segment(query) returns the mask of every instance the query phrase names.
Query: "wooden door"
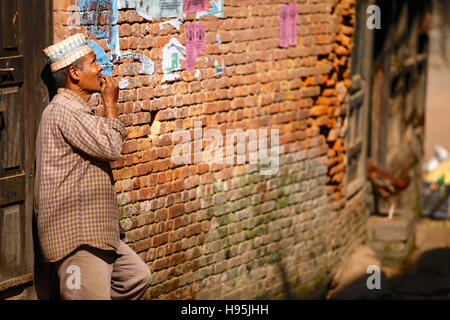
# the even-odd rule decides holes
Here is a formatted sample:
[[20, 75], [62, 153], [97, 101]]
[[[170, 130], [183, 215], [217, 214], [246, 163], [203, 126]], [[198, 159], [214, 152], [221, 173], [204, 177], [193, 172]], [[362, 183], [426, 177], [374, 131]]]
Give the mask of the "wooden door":
[[[430, 26], [431, 8], [431, 1], [412, 2], [405, 0], [393, 0], [388, 2], [378, 1], [382, 14], [382, 28], [375, 33], [374, 68], [370, 121], [371, 125], [370, 156], [378, 165], [385, 167], [399, 176], [403, 169], [409, 169], [408, 173], [411, 179], [408, 189], [402, 192], [396, 201], [396, 208], [420, 214], [421, 202], [421, 185], [423, 142], [428, 50], [428, 34]], [[378, 211], [382, 212], [387, 210], [388, 204], [378, 198], [375, 202]]]
[[0, 6], [0, 25], [2, 31], [0, 35], [0, 97], [1, 101], [0, 164], [0, 282], [24, 275], [32, 271], [32, 261], [27, 253], [26, 244], [31, 239], [24, 229], [27, 225], [25, 215], [25, 183], [26, 178], [24, 164], [24, 118], [23, 93], [24, 71], [24, 59], [20, 41], [21, 27], [20, 3], [16, 1], [1, 1]]
[[354, 38], [354, 46], [352, 52], [351, 74], [352, 86], [351, 86], [349, 103], [346, 110], [348, 123], [347, 140], [347, 147], [346, 194], [349, 199], [364, 186], [367, 180], [367, 162], [368, 140], [368, 117], [370, 106], [370, 100], [372, 67], [373, 31], [366, 28], [366, 22], [367, 16], [366, 11], [368, 6], [373, 4], [374, 0], [361, 0], [357, 1], [356, 16], [356, 24]]
[[46, 0], [9, 0], [0, 2], [0, 298], [11, 297], [4, 291], [32, 282], [33, 278], [33, 247], [32, 228], [35, 145], [37, 126], [42, 108], [48, 103], [48, 93], [40, 77], [46, 62], [41, 52], [42, 48], [51, 43], [51, 30], [50, 26], [51, 8]]

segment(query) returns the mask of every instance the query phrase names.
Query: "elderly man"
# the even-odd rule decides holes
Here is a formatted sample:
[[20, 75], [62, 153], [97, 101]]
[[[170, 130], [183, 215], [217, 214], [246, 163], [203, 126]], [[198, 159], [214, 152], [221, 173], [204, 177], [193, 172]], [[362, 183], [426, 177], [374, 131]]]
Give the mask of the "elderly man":
[[[123, 142], [126, 138], [125, 128], [118, 118], [118, 84], [113, 78], [101, 75], [102, 67], [97, 63], [95, 54], [81, 33], [42, 50], [48, 59], [58, 87], [57, 94], [43, 112], [37, 138], [35, 196], [35, 211], [40, 245], [44, 260], [55, 264], [59, 280], [60, 296], [64, 299], [140, 299], [150, 285], [151, 277], [149, 269], [136, 253], [121, 240], [116, 195], [114, 190], [112, 174], [109, 162], [116, 160], [120, 157]], [[105, 117], [95, 116], [86, 102], [96, 92], [100, 93], [105, 106]]]

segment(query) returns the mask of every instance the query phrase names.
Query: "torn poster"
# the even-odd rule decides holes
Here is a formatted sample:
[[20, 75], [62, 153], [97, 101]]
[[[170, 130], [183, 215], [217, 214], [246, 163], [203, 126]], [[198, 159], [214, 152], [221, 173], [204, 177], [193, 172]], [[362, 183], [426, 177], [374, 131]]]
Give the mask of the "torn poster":
[[222, 63], [221, 67], [220, 65], [217, 60], [216, 58], [214, 65], [215, 67], [215, 72], [214, 76], [218, 76], [222, 74], [224, 70], [224, 66], [225, 68], [223, 57], [222, 59]]
[[288, 37], [289, 31], [289, 5], [284, 4], [280, 4], [280, 29], [279, 42], [279, 46], [283, 48], [287, 48], [289, 45], [289, 41]]
[[150, 21], [153, 19], [152, 12], [152, 7], [150, 7], [147, 5], [148, 6], [143, 6], [141, 7], [137, 6], [136, 8], [136, 12], [142, 17], [147, 20]]
[[154, 2], [156, 0], [117, 0], [118, 4], [118, 9], [136, 9], [136, 12], [141, 16], [147, 20], [152, 20], [153, 16], [152, 17], [153, 12]]
[[137, 0], [117, 0], [118, 4], [118, 9], [135, 9], [136, 7]]
[[67, 25], [69, 29], [79, 29], [81, 25], [81, 20], [79, 8], [79, 5], [71, 5], [67, 7], [66, 11], [68, 12], [72, 12], [72, 13], [68, 19], [67, 18], [66, 25]]
[[211, 4], [212, 8], [207, 10], [208, 11], [201, 11], [196, 13], [196, 19], [198, 19], [204, 16], [215, 16], [221, 18], [223, 18], [223, 12], [224, 0], [211, 0]]
[[125, 89], [129, 84], [129, 80], [124, 78], [122, 78], [119, 84], [119, 88], [121, 89]]
[[165, 29], [165, 25], [169, 24], [170, 25], [174, 27], [175, 29], [180, 30], [180, 27], [183, 22], [183, 18], [176, 18], [174, 19], [173, 19], [160, 23], [160, 30], [164, 30]]
[[96, 57], [98, 64], [102, 66], [103, 68], [102, 74], [104, 75], [111, 76], [114, 68], [114, 65], [112, 64], [110, 59], [108, 55], [96, 42], [88, 40], [87, 43], [93, 50], [96, 55]]
[[163, 57], [162, 66], [164, 74], [162, 82], [169, 81], [173, 81], [181, 76], [178, 74], [173, 74], [174, 71], [181, 70], [180, 65], [180, 60], [185, 60], [185, 47], [175, 38], [171, 38], [169, 42], [164, 46], [163, 51]]
[[154, 0], [153, 12], [152, 16], [157, 18], [164, 17], [177, 17], [182, 18], [183, 16], [183, 1], [181, 0]]
[[184, 14], [185, 13], [195, 13], [201, 11], [207, 11], [208, 9], [208, 1], [206, 0], [184, 0], [183, 7]]
[[139, 15], [148, 20], [152, 20], [152, 18], [170, 17], [174, 17], [183, 18], [183, 0], [117, 0], [119, 9], [136, 9], [136, 11]]
[[107, 44], [115, 62], [120, 55], [119, 36], [117, 22], [118, 24], [118, 13], [117, 0], [79, 0], [80, 15], [81, 21], [81, 25], [87, 27], [87, 31], [95, 35], [99, 39], [107, 39]]
[[287, 6], [289, 7], [288, 12], [289, 10], [288, 22], [289, 26], [288, 39], [288, 45], [291, 46], [296, 46], [297, 44], [297, 3], [291, 3]]
[[219, 49], [220, 50], [222, 50], [221, 45], [221, 39], [220, 34], [217, 34], [216, 37], [218, 43]]
[[141, 68], [139, 72], [139, 74], [145, 74], [143, 73], [149, 74], [153, 74], [155, 69], [155, 66], [153, 61], [148, 57], [141, 54], [127, 52], [122, 54], [122, 58], [131, 58], [137, 61], [141, 62]]

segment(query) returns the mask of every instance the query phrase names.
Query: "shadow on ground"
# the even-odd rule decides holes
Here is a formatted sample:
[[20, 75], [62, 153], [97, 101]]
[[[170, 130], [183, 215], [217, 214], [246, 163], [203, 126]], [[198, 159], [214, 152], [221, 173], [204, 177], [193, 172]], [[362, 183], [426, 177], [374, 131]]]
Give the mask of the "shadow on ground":
[[446, 299], [450, 300], [450, 248], [442, 248], [425, 252], [419, 262], [414, 266], [413, 270], [391, 279], [392, 289], [390, 294], [384, 297], [387, 299]]
[[365, 300], [408, 300], [412, 299], [417, 300], [450, 300], [450, 248], [440, 248], [425, 252], [415, 266], [409, 266], [405, 272], [392, 278], [388, 278], [382, 268], [380, 285], [380, 289], [368, 289], [367, 283], [372, 274], [367, 274], [353, 281], [341, 289], [333, 293], [333, 296], [328, 298], [334, 300], [350, 300], [354, 299]]

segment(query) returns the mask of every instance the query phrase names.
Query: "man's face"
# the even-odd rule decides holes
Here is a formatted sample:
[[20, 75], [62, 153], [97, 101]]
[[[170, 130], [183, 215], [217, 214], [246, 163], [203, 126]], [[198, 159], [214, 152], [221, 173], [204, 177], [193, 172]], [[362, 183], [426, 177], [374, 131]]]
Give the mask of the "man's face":
[[82, 89], [87, 91], [91, 93], [100, 92], [102, 83], [103, 76], [101, 72], [102, 72], [103, 68], [97, 62], [95, 53], [91, 52], [83, 57], [83, 68], [79, 70], [80, 74], [79, 87]]

